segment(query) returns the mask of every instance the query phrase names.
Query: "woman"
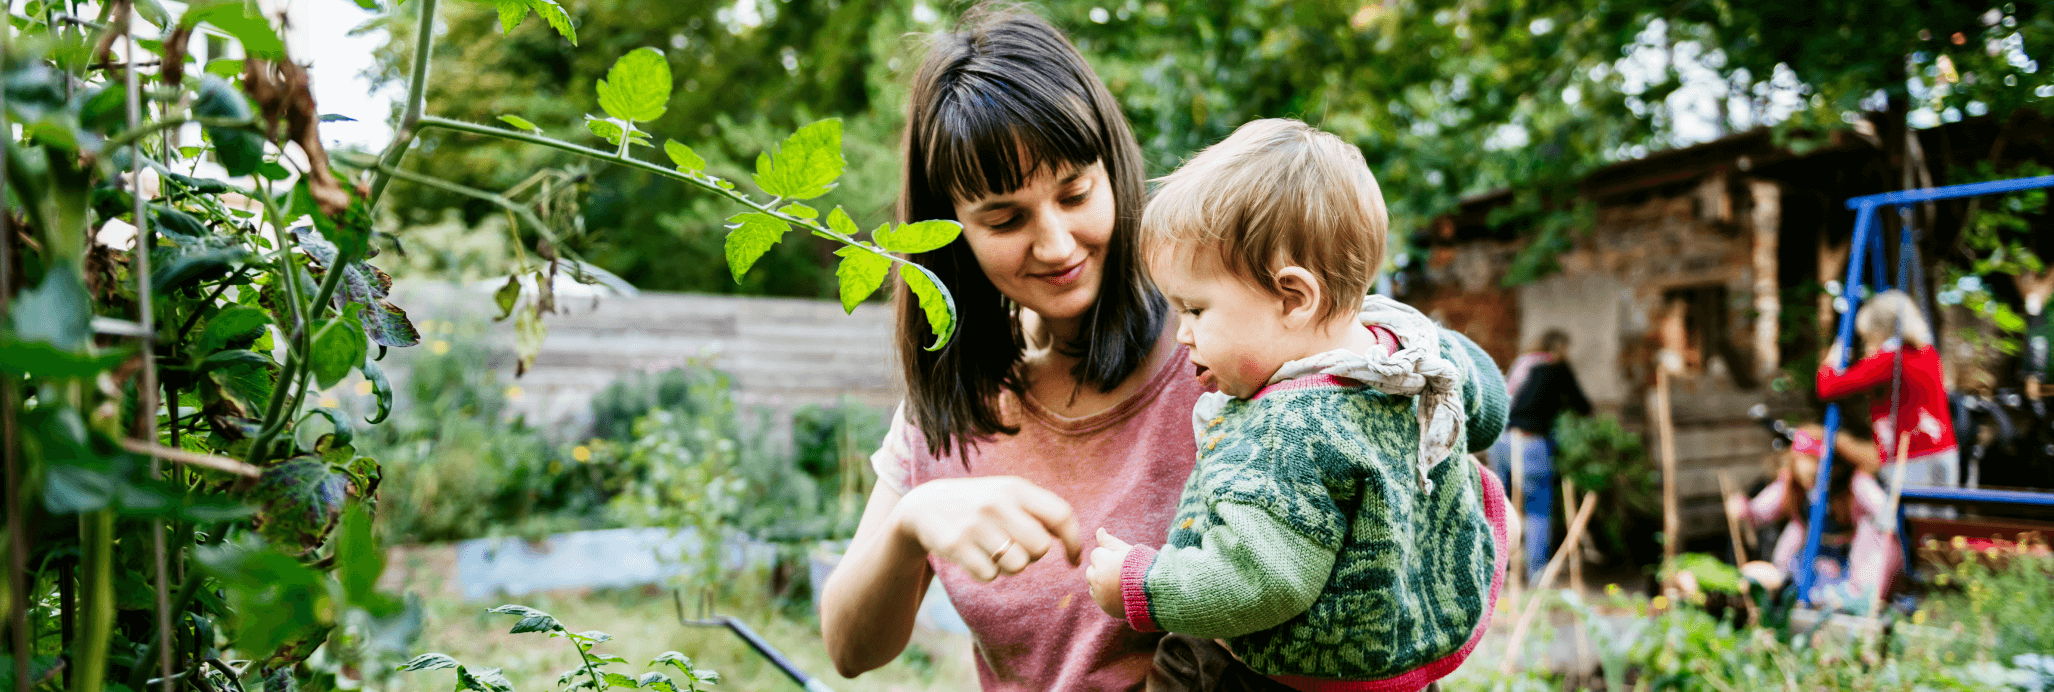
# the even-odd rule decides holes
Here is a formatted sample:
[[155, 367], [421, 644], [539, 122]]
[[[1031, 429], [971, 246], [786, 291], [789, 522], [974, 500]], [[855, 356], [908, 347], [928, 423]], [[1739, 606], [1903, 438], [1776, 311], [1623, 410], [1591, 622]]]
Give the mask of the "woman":
[[[936, 575], [974, 635], [983, 690], [1133, 689], [1148, 675], [1160, 633], [1140, 633], [1100, 612], [1089, 595], [1077, 559], [1097, 542], [1084, 531], [1102, 527], [1116, 535], [1163, 537], [1197, 453], [1190, 415], [1200, 392], [1165, 302], [1144, 276], [1135, 237], [1144, 194], [1140, 151], [1118, 106], [1094, 72], [1055, 28], [1032, 16], [974, 11], [957, 32], [936, 35], [910, 90], [900, 220], [954, 219], [965, 227], [957, 243], [908, 258], [934, 271], [957, 299], [960, 326], [952, 345], [928, 352], [929, 323], [903, 285], [896, 291], [898, 347], [908, 395], [872, 464], [880, 476], [848, 551], [820, 591], [822, 635], [839, 673], [852, 677], [890, 662], [905, 648], [924, 591]], [[1478, 377], [1497, 410], [1469, 411], [1471, 421], [1502, 421], [1502, 380]], [[1464, 340], [1479, 373], [1496, 370], [1473, 344]], [[1470, 426], [1472, 449], [1479, 432], [1494, 439], [1498, 428]], [[1207, 666], [1246, 669], [1228, 657]]]
[[[1163, 536], [1195, 454], [1189, 413], [1202, 390], [1185, 370], [1166, 304], [1146, 280], [1134, 240], [1144, 194], [1140, 152], [1116, 103], [1095, 74], [1057, 30], [1035, 17], [988, 13], [964, 19], [965, 29], [937, 36], [911, 86], [901, 220], [955, 219], [965, 228], [958, 243], [910, 258], [934, 271], [957, 299], [960, 327], [954, 343], [937, 353], [924, 350], [928, 322], [902, 285], [897, 293], [899, 350], [908, 396], [873, 463], [880, 477], [854, 539], [822, 593], [822, 634], [839, 672], [849, 677], [888, 663], [903, 650], [930, 577], [936, 573], [977, 638], [978, 667], [983, 689], [1128, 689], [1144, 679], [1160, 635], [1138, 633], [1098, 612], [1074, 563], [1094, 542], [1079, 529], [1104, 527], [1118, 535]], [[1068, 560], [1041, 560], [1053, 551]]]
[[1494, 470], [1511, 486], [1513, 445], [1517, 445], [1521, 456], [1524, 543], [1527, 553], [1527, 577], [1536, 577], [1550, 556], [1552, 491], [1554, 486], [1552, 429], [1558, 416], [1565, 410], [1587, 415], [1592, 408], [1566, 359], [1569, 337], [1561, 329], [1550, 329], [1542, 335], [1533, 350], [1515, 360], [1506, 379], [1512, 398], [1506, 433], [1489, 452]]

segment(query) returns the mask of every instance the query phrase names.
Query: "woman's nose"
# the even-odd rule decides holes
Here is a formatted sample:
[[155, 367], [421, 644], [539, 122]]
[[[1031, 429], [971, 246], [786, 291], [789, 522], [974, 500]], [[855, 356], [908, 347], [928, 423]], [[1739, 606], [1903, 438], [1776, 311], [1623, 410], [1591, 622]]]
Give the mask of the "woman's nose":
[[1067, 263], [1072, 257], [1077, 244], [1072, 232], [1072, 225], [1067, 217], [1060, 212], [1046, 212], [1039, 215], [1040, 221], [1038, 232], [1031, 251], [1036, 261], [1046, 264], [1060, 266]]

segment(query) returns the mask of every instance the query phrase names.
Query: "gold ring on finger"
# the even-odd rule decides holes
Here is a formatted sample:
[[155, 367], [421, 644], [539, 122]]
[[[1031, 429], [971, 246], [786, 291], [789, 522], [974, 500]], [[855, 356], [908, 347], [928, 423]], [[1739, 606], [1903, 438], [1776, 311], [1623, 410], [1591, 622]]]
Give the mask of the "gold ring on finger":
[[990, 554], [990, 559], [993, 563], [997, 563], [1001, 556], [1016, 545], [1016, 540], [1009, 538], [1002, 546]]

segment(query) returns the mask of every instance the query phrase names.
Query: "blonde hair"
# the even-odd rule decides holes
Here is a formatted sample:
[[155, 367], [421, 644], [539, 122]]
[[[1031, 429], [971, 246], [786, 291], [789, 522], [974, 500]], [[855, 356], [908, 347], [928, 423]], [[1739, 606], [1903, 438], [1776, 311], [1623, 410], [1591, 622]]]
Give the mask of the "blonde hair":
[[1156, 181], [1162, 184], [1145, 209], [1141, 225], [1143, 246], [1149, 252], [1202, 247], [1214, 250], [1213, 256], [1227, 272], [1273, 294], [1281, 294], [1271, 270], [1288, 264], [1303, 267], [1317, 278], [1326, 297], [1318, 318], [1324, 320], [1356, 312], [1382, 264], [1388, 230], [1388, 214], [1381, 192], [1359, 149], [1334, 136], [1292, 119], [1263, 119], [1244, 124], [1228, 138], [1202, 151], [1178, 170]]
[[1908, 350], [1932, 345], [1933, 338], [1930, 328], [1921, 311], [1913, 300], [1902, 291], [1892, 289], [1876, 294], [1863, 304], [1857, 313], [1856, 326], [1863, 339], [1873, 348], [1898, 334], [1901, 326], [1904, 345]]

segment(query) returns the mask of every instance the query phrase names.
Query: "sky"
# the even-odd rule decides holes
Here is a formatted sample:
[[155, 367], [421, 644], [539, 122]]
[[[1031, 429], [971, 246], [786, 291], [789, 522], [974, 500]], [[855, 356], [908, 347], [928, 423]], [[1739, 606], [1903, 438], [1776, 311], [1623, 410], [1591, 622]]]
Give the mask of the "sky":
[[352, 30], [377, 16], [375, 12], [362, 9], [349, 0], [295, 0], [288, 8], [290, 25], [286, 37], [291, 55], [307, 62], [315, 99], [322, 113], [353, 117], [356, 122], [336, 121], [321, 124], [323, 139], [331, 146], [358, 147], [374, 151], [382, 149], [392, 136], [391, 120], [393, 104], [405, 95], [397, 84], [375, 92], [364, 74], [374, 67], [374, 50], [385, 42], [385, 32], [381, 29], [350, 36]]

